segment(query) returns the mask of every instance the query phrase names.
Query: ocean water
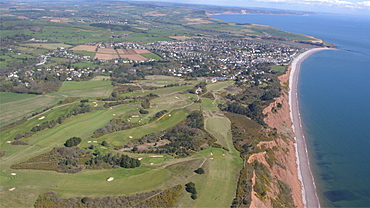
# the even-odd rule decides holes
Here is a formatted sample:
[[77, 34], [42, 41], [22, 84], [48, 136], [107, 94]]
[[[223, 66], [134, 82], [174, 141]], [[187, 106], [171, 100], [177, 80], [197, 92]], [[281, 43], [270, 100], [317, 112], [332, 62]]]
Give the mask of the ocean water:
[[313, 54], [302, 63], [299, 77], [298, 94], [303, 125], [320, 202], [323, 207], [370, 207], [370, 16], [356, 16], [320, 14], [307, 16], [281, 15], [216, 15], [212, 17], [228, 21], [242, 23], [253, 23], [267, 25], [287, 31], [315, 36], [335, 45], [342, 51], [323, 51]]

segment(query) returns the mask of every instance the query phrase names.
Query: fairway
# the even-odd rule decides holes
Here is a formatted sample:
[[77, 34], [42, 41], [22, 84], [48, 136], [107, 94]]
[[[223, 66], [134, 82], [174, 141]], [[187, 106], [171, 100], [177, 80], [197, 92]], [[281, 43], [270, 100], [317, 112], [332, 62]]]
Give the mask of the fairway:
[[180, 91], [184, 91], [192, 88], [194, 86], [186, 85], [188, 86], [183, 86], [173, 87], [163, 88], [154, 90], [150, 90], [142, 92], [143, 91], [137, 92], [127, 93], [120, 95], [123, 96], [145, 96], [151, 93], [156, 94], [163, 94], [172, 93], [176, 93]]
[[215, 104], [215, 102], [217, 101], [206, 98], [203, 98], [201, 99], [202, 101], [202, 110], [208, 110], [219, 111], [220, 109]]
[[206, 173], [205, 175], [201, 175], [194, 181], [199, 194], [198, 195], [198, 199], [191, 203], [189, 201], [183, 202], [184, 204], [180, 207], [228, 207], [232, 202], [233, 197], [235, 196], [239, 172], [243, 164], [243, 160], [240, 158], [239, 153], [234, 147], [232, 141], [231, 128], [229, 119], [221, 112], [217, 111], [204, 111], [205, 123], [205, 129], [216, 138], [218, 143], [230, 150], [228, 151], [217, 148], [209, 148], [206, 150], [202, 151], [197, 155], [206, 158], [205, 167]]

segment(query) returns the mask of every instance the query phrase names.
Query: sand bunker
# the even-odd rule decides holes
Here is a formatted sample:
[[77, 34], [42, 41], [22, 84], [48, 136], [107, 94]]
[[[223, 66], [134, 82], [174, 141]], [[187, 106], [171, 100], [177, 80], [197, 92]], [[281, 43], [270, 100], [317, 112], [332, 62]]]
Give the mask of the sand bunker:
[[164, 156], [162, 155], [156, 155], [152, 156], [149, 156], [153, 158], [158, 158], [158, 157], [162, 158]]
[[110, 177], [106, 180], [109, 182], [114, 180], [114, 178], [112, 177]]
[[45, 116], [41, 116], [43, 117], [38, 118], [38, 120], [42, 120], [46, 117]]
[[9, 191], [13, 191], [17, 188], [14, 187], [12, 188], [10, 188]]
[[16, 176], [18, 174], [14, 173], [11, 173], [12, 176]]

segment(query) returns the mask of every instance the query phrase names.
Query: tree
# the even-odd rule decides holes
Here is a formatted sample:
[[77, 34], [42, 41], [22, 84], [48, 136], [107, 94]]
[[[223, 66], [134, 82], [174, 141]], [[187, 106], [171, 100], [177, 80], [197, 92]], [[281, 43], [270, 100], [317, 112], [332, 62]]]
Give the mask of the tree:
[[82, 139], [81, 141], [81, 138], [77, 137], [73, 137], [69, 139], [65, 142], [64, 146], [65, 145], [67, 147], [71, 147], [76, 146], [81, 143]]
[[149, 111], [142, 109], [140, 109], [139, 112], [141, 114], [148, 114], [149, 112]]
[[199, 168], [194, 171], [194, 172], [198, 174], [204, 174], [205, 172], [203, 168]]
[[104, 141], [102, 141], [101, 145], [107, 147], [109, 146], [108, 141], [107, 143], [104, 139]]
[[186, 184], [185, 185], [186, 188], [185, 188], [187, 192], [194, 194], [197, 194], [196, 187], [195, 189], [195, 184], [192, 182], [190, 182]]

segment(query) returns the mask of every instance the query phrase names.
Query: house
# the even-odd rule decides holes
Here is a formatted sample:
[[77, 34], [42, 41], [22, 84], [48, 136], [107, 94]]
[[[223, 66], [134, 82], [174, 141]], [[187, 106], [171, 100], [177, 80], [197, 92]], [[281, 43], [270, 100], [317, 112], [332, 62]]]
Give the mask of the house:
[[211, 79], [207, 79], [206, 82], [210, 82], [213, 83], [217, 82], [217, 79], [215, 78], [209, 78]]
[[202, 88], [198, 87], [198, 89], [196, 89], [195, 93], [198, 94], [202, 92]]

